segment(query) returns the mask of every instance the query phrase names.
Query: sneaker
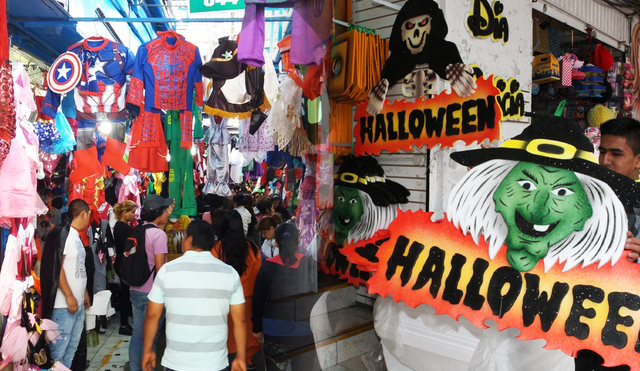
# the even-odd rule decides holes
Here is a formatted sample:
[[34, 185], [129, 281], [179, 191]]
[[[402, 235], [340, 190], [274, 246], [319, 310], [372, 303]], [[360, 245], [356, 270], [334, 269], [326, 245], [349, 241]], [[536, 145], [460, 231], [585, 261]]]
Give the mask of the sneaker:
[[127, 326], [120, 326], [119, 330], [119, 334], [123, 335], [130, 336], [132, 335], [132, 331], [131, 327]]

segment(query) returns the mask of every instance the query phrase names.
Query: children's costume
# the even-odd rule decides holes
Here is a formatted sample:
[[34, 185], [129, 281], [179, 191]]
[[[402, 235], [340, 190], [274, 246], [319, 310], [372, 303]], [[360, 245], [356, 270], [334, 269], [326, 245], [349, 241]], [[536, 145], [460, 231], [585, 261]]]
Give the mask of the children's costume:
[[227, 119], [219, 117], [220, 123], [216, 123], [216, 118], [210, 116], [211, 124], [206, 134], [205, 139], [208, 145], [207, 170], [207, 181], [202, 191], [207, 194], [215, 194], [224, 197], [231, 196], [231, 191], [228, 184], [229, 180], [229, 148], [231, 141], [230, 135], [227, 128]]
[[[90, 37], [69, 47], [68, 51], [78, 55], [82, 65], [81, 78], [73, 93], [76, 111], [78, 145], [78, 149], [82, 149], [92, 146], [97, 121], [109, 121], [113, 123], [121, 123], [126, 121], [125, 100], [125, 92], [127, 85], [127, 80], [126, 76], [131, 74], [133, 69], [134, 56], [128, 48], [121, 44], [102, 37]], [[45, 116], [54, 119], [62, 100], [62, 95], [48, 90], [40, 113]], [[58, 70], [49, 72], [58, 74], [69, 73], [59, 67]]]
[[158, 32], [159, 37], [139, 47], [136, 57], [128, 95], [127, 102], [140, 108], [140, 115], [133, 123], [129, 162], [131, 166], [145, 172], [162, 172], [168, 170], [167, 149], [162, 128], [161, 110], [170, 110], [179, 111], [180, 133], [180, 147], [190, 150], [192, 143], [192, 105], [202, 106], [203, 89], [202, 76], [198, 68], [202, 63], [199, 50], [196, 46], [186, 41], [183, 36], [173, 31]]
[[[169, 196], [175, 200], [175, 205], [171, 217], [178, 217], [182, 215], [193, 216], [197, 216], [197, 206], [195, 197], [195, 193], [193, 173], [194, 162], [191, 153], [191, 148], [187, 149], [181, 147], [181, 135], [180, 116], [178, 111], [168, 111], [166, 117], [167, 131], [166, 129], [167, 140], [170, 144], [170, 149], [171, 157], [169, 165]], [[199, 108], [195, 105], [193, 109], [195, 121], [193, 138], [202, 138], [202, 125]]]

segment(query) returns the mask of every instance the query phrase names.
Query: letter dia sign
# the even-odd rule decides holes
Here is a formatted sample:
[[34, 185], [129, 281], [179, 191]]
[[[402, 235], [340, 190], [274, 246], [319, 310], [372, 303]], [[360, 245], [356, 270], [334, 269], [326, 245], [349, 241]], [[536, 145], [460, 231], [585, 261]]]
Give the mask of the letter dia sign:
[[243, 9], [245, 8], [244, 0], [189, 0], [189, 13], [199, 13], [219, 11], [223, 11]]

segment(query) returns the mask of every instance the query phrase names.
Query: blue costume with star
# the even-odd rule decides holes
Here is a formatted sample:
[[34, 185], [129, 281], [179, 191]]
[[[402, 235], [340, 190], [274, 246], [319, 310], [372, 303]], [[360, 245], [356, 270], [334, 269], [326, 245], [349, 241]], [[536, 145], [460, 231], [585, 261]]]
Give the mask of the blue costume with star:
[[[132, 74], [134, 63], [134, 57], [130, 50], [122, 44], [100, 37], [91, 37], [69, 47], [68, 51], [75, 53], [81, 61], [81, 78], [74, 90], [66, 99], [70, 99], [73, 95], [76, 111], [76, 117], [78, 121], [78, 149], [92, 146], [95, 139], [93, 133], [97, 121], [105, 120], [114, 123], [126, 121], [125, 101], [127, 84], [127, 76]], [[49, 90], [46, 95], [40, 114], [54, 119], [62, 100], [62, 95]], [[49, 72], [55, 74], [56, 81], [63, 83], [70, 78], [73, 72], [68, 64], [60, 64], [57, 69]]]

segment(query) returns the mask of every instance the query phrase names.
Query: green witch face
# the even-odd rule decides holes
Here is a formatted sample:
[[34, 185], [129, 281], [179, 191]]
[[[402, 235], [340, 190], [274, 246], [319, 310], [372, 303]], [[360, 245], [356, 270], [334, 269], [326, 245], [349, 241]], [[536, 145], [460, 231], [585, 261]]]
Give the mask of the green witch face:
[[334, 200], [333, 217], [335, 224], [335, 242], [340, 245], [344, 244], [350, 230], [359, 222], [363, 215], [364, 211], [361, 199], [357, 189], [348, 187], [340, 186], [334, 193]]
[[529, 271], [547, 254], [551, 246], [561, 241], [575, 231], [581, 231], [593, 212], [588, 198], [578, 178], [572, 171], [520, 161], [503, 180], [495, 192], [493, 198], [496, 205], [496, 211], [502, 215], [508, 227], [508, 234], [505, 242], [507, 246], [507, 258], [510, 265], [520, 271]]

